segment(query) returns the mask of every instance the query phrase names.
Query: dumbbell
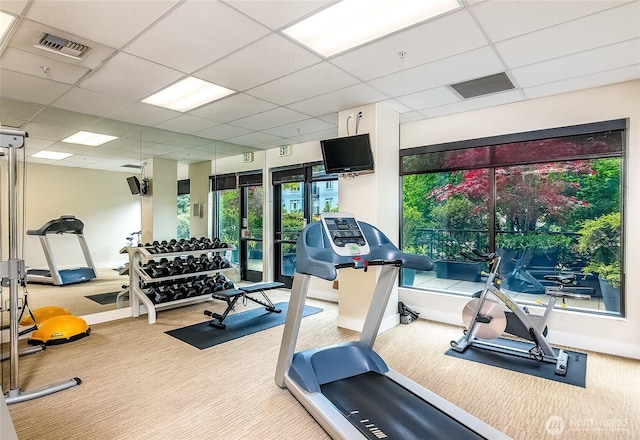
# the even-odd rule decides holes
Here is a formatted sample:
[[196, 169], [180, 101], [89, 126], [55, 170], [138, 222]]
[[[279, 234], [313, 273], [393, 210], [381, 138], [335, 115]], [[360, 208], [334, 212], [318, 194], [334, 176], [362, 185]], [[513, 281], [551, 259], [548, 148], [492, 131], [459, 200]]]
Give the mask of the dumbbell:
[[150, 287], [147, 293], [147, 295], [151, 300], [154, 304], [158, 304], [162, 302], [167, 301], [168, 299], [167, 291], [161, 287], [157, 287], [153, 286], [155, 287]]
[[194, 284], [194, 283], [189, 282], [183, 285], [183, 289], [185, 292], [185, 296], [188, 298], [193, 297], [199, 295], [199, 291], [195, 285]]
[[143, 269], [150, 277], [154, 278], [158, 278], [163, 276], [164, 274], [163, 267], [161, 267], [159, 263], [153, 260], [147, 263], [143, 268]]
[[181, 288], [180, 284], [176, 283], [169, 287], [170, 297], [172, 301], [178, 300], [184, 298], [184, 292]]

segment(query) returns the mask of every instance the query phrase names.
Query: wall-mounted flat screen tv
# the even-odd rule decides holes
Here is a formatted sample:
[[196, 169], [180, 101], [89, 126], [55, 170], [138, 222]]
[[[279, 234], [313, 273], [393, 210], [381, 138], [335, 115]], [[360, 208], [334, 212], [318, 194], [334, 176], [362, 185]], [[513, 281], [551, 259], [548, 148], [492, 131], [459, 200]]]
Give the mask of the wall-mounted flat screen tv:
[[132, 195], [139, 195], [141, 191], [141, 188], [139, 180], [136, 176], [132, 176], [127, 178], [127, 181]]
[[327, 174], [340, 173], [355, 173], [374, 170], [374, 161], [370, 143], [370, 139], [369, 134], [356, 135], [320, 141], [325, 171]]

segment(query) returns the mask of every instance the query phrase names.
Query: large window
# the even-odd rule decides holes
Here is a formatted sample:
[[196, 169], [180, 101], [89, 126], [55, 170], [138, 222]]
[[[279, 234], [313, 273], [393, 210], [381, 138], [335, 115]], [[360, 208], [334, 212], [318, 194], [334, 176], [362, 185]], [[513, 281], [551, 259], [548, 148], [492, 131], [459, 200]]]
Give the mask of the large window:
[[482, 286], [484, 267], [464, 258], [460, 253], [474, 249], [496, 252], [501, 256], [501, 286], [520, 302], [539, 301], [548, 285], [543, 276], [561, 273], [575, 273], [579, 281], [578, 292], [590, 295], [590, 300], [569, 300], [561, 306], [580, 310], [618, 314], [624, 314], [624, 278], [621, 274], [622, 260], [622, 176], [626, 121], [611, 121], [602, 123], [412, 149], [401, 151], [402, 197], [402, 246], [405, 251], [427, 255], [433, 259], [436, 267], [433, 272], [414, 273], [404, 270], [402, 284], [414, 287], [466, 295], [474, 293]]

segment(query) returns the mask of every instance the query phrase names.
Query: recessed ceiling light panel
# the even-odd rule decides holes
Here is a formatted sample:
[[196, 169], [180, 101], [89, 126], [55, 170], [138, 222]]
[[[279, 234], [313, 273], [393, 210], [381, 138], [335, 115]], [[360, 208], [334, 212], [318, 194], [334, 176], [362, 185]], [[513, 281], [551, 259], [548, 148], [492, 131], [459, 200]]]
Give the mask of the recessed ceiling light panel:
[[80, 131], [62, 140], [61, 142], [78, 144], [90, 146], [98, 146], [115, 139], [118, 137], [108, 135], [89, 132], [84, 131]]
[[9, 31], [12, 27], [16, 20], [16, 17], [10, 14], [0, 11], [0, 47]]
[[461, 7], [458, 0], [344, 0], [296, 24], [287, 28], [283, 32], [323, 55], [328, 57], [405, 28]]
[[59, 160], [72, 156], [74, 154], [61, 152], [56, 152], [44, 150], [43, 150], [31, 155], [31, 157], [36, 158], [46, 159]]
[[141, 101], [145, 103], [163, 107], [182, 112], [185, 112], [234, 93], [236, 92], [227, 88], [193, 77], [189, 77]]

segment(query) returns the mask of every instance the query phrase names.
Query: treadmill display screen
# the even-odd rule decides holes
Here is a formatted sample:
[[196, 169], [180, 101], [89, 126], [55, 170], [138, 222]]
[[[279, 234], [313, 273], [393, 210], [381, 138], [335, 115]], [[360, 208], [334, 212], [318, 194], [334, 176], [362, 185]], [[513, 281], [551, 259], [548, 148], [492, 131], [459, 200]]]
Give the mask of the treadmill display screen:
[[360, 246], [364, 246], [366, 242], [362, 233], [355, 219], [353, 218], [337, 218], [326, 218], [325, 221], [331, 240], [339, 247], [343, 247], [349, 244], [356, 244]]

